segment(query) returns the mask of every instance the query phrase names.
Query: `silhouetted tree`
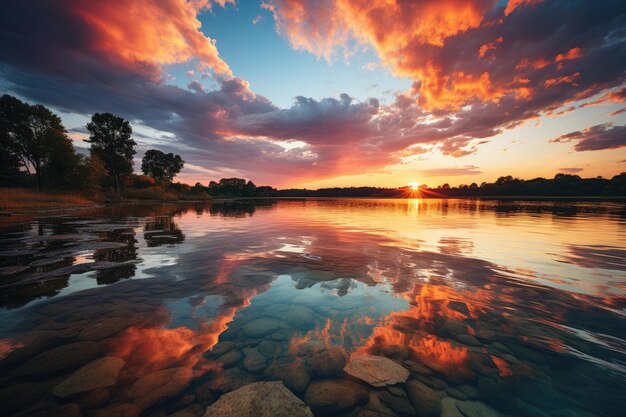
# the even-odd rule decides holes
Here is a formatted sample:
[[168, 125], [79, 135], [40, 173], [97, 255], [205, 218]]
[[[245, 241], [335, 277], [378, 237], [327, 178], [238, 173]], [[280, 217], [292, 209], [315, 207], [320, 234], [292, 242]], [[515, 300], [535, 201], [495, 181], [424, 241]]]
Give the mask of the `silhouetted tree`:
[[0, 101], [0, 125], [1, 135], [0, 144], [3, 155], [2, 159], [6, 165], [3, 169], [13, 173], [23, 166], [29, 174], [32, 168], [36, 177], [38, 188], [41, 188], [44, 175], [55, 178], [59, 184], [63, 184], [68, 174], [76, 168], [77, 156], [62, 124], [60, 118], [43, 105], [29, 105], [12, 96], [3, 95]]
[[141, 168], [143, 173], [159, 181], [165, 180], [170, 181], [180, 172], [184, 165], [184, 162], [180, 156], [169, 153], [166, 154], [158, 150], [150, 149], [145, 154], [142, 160]]
[[118, 194], [120, 191], [120, 179], [132, 173], [133, 169], [132, 159], [136, 152], [135, 148], [136, 142], [131, 138], [132, 132], [132, 128], [127, 120], [109, 113], [97, 113], [92, 116], [91, 122], [86, 126], [90, 133], [89, 139], [87, 142], [91, 143], [91, 153], [101, 159], [105, 166], [109, 175], [114, 178], [116, 187]]

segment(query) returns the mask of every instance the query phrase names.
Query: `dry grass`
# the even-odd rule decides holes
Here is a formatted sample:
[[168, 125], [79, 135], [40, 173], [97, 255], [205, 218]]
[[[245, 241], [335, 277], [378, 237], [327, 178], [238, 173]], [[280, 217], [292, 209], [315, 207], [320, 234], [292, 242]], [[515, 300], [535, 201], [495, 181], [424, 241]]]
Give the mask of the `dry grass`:
[[166, 191], [159, 187], [150, 187], [148, 188], [128, 188], [123, 190], [122, 193], [123, 197], [127, 199], [150, 200], [159, 200], [174, 201], [179, 199], [176, 193]]
[[12, 188], [0, 188], [0, 209], [18, 209], [43, 208], [81, 206], [89, 205], [94, 203], [94, 201], [74, 192], [52, 191], [41, 191], [34, 189]]

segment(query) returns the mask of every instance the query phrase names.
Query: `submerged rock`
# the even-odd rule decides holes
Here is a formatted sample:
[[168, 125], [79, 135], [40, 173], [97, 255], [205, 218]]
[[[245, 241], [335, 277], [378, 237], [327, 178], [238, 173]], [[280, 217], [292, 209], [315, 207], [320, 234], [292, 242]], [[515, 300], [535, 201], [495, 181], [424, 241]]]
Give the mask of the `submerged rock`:
[[343, 352], [337, 349], [332, 349], [332, 350], [319, 353], [311, 359], [311, 367], [314, 374], [320, 377], [328, 377], [337, 374], [345, 366], [346, 360]]
[[217, 358], [217, 362], [220, 362], [225, 369], [235, 366], [239, 362], [240, 362], [243, 356], [238, 350], [233, 350]]
[[113, 357], [106, 357], [87, 364], [75, 372], [68, 378], [53, 388], [53, 393], [58, 397], [64, 398], [74, 394], [90, 391], [99, 388], [111, 386], [117, 384], [117, 377], [125, 362], [119, 358]]
[[243, 326], [243, 331], [246, 336], [250, 337], [259, 338], [264, 336], [277, 330], [281, 327], [281, 322], [277, 320], [268, 318], [259, 318], [249, 322]]
[[46, 351], [36, 356], [25, 363], [17, 369], [16, 374], [20, 376], [45, 375], [78, 367], [88, 362], [96, 357], [98, 353], [98, 345], [93, 342], [88, 342], [80, 342], [68, 344]]
[[245, 348], [244, 353], [245, 357], [243, 365], [246, 370], [252, 373], [259, 373], [263, 371], [267, 364], [265, 356], [260, 353], [257, 349], [251, 348]]
[[217, 402], [207, 408], [204, 417], [313, 417], [311, 410], [298, 398], [285, 387], [281, 382], [275, 381], [273, 382], [259, 382], [248, 385], [226, 394], [219, 398]]
[[311, 378], [305, 366], [300, 363], [293, 363], [289, 364], [273, 364], [266, 368], [263, 375], [269, 379], [276, 379], [281, 380], [288, 389], [295, 392], [303, 392], [310, 382]]
[[395, 362], [382, 356], [364, 355], [352, 359], [344, 369], [345, 372], [354, 377], [362, 380], [375, 387], [380, 387], [405, 382], [409, 375], [409, 371]]
[[305, 393], [305, 402], [317, 413], [325, 414], [340, 411], [366, 402], [368, 398], [368, 390], [363, 386], [353, 381], [339, 380], [319, 380], [311, 383], [308, 387]]
[[460, 401], [456, 403], [457, 407], [465, 417], [498, 417], [501, 415], [492, 408], [485, 404], [481, 402], [464, 401]]
[[408, 395], [416, 410], [416, 415], [419, 417], [439, 417], [441, 410], [441, 400], [438, 393], [424, 384], [417, 381], [409, 381], [407, 384]]
[[179, 367], [161, 370], [144, 376], [134, 383], [130, 391], [130, 395], [134, 403], [142, 410], [168, 397], [178, 394], [185, 387], [192, 376], [192, 372], [189, 368]]
[[400, 414], [411, 415], [415, 415], [416, 412], [413, 406], [409, 400], [406, 394], [402, 391], [401, 395], [395, 395], [391, 392], [383, 391], [380, 395], [381, 401], [394, 411]]
[[79, 333], [79, 339], [84, 340], [90, 340], [95, 341], [103, 339], [113, 335], [124, 329], [130, 325], [128, 319], [120, 317], [114, 317], [110, 318], [107, 318], [92, 324]]
[[482, 343], [477, 340], [474, 336], [467, 334], [457, 334], [455, 337], [456, 340], [466, 345], [474, 347], [478, 347], [482, 346]]
[[140, 413], [140, 409], [131, 404], [125, 403], [121, 403], [119, 404], [114, 404], [110, 406], [93, 411], [90, 415], [92, 417], [138, 417]]

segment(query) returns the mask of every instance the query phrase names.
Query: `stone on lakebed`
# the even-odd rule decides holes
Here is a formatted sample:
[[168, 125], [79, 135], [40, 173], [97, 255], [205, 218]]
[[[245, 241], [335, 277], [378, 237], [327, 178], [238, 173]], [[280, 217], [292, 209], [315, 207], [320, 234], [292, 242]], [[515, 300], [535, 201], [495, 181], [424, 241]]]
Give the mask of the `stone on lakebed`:
[[57, 397], [64, 398], [79, 393], [90, 391], [98, 388], [111, 386], [116, 384], [118, 374], [125, 364], [122, 359], [115, 357], [105, 357], [88, 364], [74, 372], [71, 376], [53, 388], [53, 392]]
[[231, 392], [223, 395], [213, 404], [207, 408], [204, 417], [309, 417], [313, 417], [312, 410], [284, 386], [282, 382], [275, 381], [273, 382], [259, 382], [248, 385]]
[[344, 367], [344, 371], [350, 375], [363, 381], [375, 387], [380, 387], [405, 382], [409, 376], [409, 371], [395, 362], [385, 357], [372, 355], [365, 355], [352, 358], [348, 364]]

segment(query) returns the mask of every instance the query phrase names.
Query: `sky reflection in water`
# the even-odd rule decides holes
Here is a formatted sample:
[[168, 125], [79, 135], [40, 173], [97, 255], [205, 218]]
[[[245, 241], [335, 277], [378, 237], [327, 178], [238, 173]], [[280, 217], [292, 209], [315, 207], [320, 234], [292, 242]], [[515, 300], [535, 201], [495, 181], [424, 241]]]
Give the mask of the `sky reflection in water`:
[[[598, 416], [616, 415], [625, 386], [624, 316], [626, 281], [626, 213], [621, 203], [519, 202], [452, 200], [283, 200], [277, 201], [220, 203], [209, 207], [175, 206], [110, 208], [7, 227], [1, 234], [3, 268], [0, 363], [7, 377], [0, 381], [0, 389], [8, 393], [20, 384], [28, 384], [41, 409], [76, 403], [83, 411], [127, 407], [125, 414], [186, 411], [197, 416], [221, 394], [258, 380], [279, 379], [303, 399], [310, 380], [349, 379], [341, 370], [351, 357], [372, 354], [391, 358], [411, 371], [410, 378], [432, 388], [442, 399], [443, 411], [476, 415], [480, 411], [495, 415]], [[116, 356], [125, 362], [115, 384], [51, 403], [53, 381], [69, 377], [77, 368], [101, 356]], [[59, 347], [87, 342], [95, 344], [94, 354], [59, 369], [29, 371], [29, 362]], [[402, 414], [405, 410], [380, 389], [369, 387], [370, 399], [330, 412], [338, 416], [365, 410]], [[169, 390], [154, 390], [151, 380], [170, 380]], [[10, 415], [32, 403], [7, 406]], [[329, 412], [327, 408], [312, 408], [316, 414]]]

